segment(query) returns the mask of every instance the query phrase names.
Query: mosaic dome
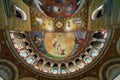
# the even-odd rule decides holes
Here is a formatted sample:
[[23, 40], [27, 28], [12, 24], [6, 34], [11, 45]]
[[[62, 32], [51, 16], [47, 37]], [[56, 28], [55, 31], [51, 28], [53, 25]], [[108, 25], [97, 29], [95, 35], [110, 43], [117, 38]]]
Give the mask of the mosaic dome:
[[83, 0], [34, 0], [35, 3], [38, 9], [46, 15], [50, 17], [57, 18], [58, 19], [70, 17], [74, 15], [78, 10], [79, 8], [80, 10], [81, 5]]

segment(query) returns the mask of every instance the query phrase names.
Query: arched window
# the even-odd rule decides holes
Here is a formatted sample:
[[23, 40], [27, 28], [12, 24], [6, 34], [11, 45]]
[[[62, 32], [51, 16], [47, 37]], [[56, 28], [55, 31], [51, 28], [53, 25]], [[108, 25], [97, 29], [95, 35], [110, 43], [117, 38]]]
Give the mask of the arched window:
[[99, 39], [104, 38], [104, 32], [96, 32], [98, 33], [94, 33], [93, 36], [95, 38]]
[[47, 67], [51, 67], [51, 63], [49, 62], [48, 62], [44, 65]]
[[97, 9], [94, 10], [91, 16], [92, 21], [93, 20], [97, 20], [95, 19], [102, 17], [104, 12], [104, 5], [99, 6]]
[[0, 79], [0, 80], [4, 80], [1, 76]]
[[23, 20], [27, 20], [27, 16], [25, 12], [20, 8], [18, 6], [14, 5], [15, 9], [15, 15], [18, 19], [19, 18]]
[[98, 52], [99, 54], [98, 50], [94, 49], [90, 50], [89, 54], [91, 57], [95, 57], [98, 56]]
[[88, 56], [85, 56], [83, 60], [84, 60], [85, 63], [91, 63], [92, 62], [92, 58]]
[[30, 53], [25, 50], [21, 51], [20, 52], [20, 56], [26, 58], [29, 54]]
[[62, 74], [66, 73], [66, 71], [67, 69], [65, 64], [63, 64], [65, 63], [61, 64], [61, 72]]
[[120, 78], [120, 73], [118, 76], [113, 79], [115, 80], [119, 80]]
[[35, 58], [33, 57], [29, 57], [27, 60], [28, 65], [29, 64], [33, 64], [35, 62]]
[[81, 61], [80, 60], [78, 64], [77, 62], [77, 67], [81, 69], [84, 68], [85, 64], [85, 63]]
[[45, 60], [41, 59], [39, 61], [40, 65], [43, 65], [44, 61]]
[[81, 62], [80, 61], [78, 58], [74, 61], [77, 63]]
[[55, 63], [52, 69], [52, 73], [54, 74], [58, 74], [58, 64]]
[[28, 42], [24, 42], [25, 46], [28, 46], [30, 44]]
[[69, 72], [75, 72], [75, 70], [76, 70], [74, 65], [73, 62], [69, 62], [68, 64], [69, 68]]
[[71, 62], [69, 62], [69, 67], [71, 67], [75, 65]]

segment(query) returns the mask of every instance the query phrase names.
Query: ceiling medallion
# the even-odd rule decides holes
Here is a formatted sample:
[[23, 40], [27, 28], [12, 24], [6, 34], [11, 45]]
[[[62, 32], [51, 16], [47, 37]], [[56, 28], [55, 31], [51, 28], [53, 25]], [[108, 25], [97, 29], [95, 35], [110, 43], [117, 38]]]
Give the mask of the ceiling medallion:
[[56, 26], [58, 29], [63, 27], [63, 23], [61, 21], [57, 21], [56, 24]]

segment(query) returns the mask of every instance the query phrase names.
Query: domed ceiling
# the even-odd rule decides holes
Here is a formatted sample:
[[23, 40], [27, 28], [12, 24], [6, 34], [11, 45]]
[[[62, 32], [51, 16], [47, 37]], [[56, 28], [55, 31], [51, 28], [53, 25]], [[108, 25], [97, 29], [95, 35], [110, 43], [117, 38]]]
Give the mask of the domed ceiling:
[[120, 0], [0, 0], [0, 12], [1, 10], [0, 17], [0, 79], [21, 80], [79, 80], [112, 80], [116, 79], [120, 77], [120, 33], [120, 16], [119, 12], [120, 8]]
[[89, 31], [87, 26], [88, 14], [88, 10], [84, 1], [86, 0], [33, 0], [33, 1], [30, 7], [31, 21], [31, 28], [32, 28], [30, 32], [16, 31], [7, 31], [6, 29], [6, 34], [7, 38], [11, 41], [8, 42], [11, 47], [14, 48], [14, 52], [17, 57], [27, 66], [34, 71], [48, 77], [61, 78], [72, 77], [73, 74], [77, 75], [82, 73], [89, 69], [97, 63], [101, 58], [104, 54], [103, 53], [106, 48], [106, 45], [108, 45], [107, 41], [110, 40], [108, 36], [112, 34], [112, 30], [107, 30], [107, 29], [95, 31], [96, 32]]
[[74, 15], [75, 15], [75, 14], [80, 7], [81, 4], [83, 0], [44, 0], [38, 1], [40, 0], [35, 0], [35, 2], [39, 10], [41, 11], [46, 15], [50, 17], [57, 18], [58, 19], [70, 17]]

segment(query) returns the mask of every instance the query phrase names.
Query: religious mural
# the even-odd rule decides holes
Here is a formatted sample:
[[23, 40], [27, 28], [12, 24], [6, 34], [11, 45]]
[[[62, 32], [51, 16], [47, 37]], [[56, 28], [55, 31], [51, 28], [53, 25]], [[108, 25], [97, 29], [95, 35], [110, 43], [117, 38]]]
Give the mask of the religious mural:
[[80, 45], [84, 44], [86, 36], [86, 32], [61, 32], [63, 33], [59, 32], [60, 33], [52, 32], [47, 32], [41, 33], [43, 32], [31, 32], [31, 34], [32, 40], [35, 45], [36, 47], [37, 45], [38, 50], [44, 54], [48, 57], [52, 59], [58, 59], [56, 60], [61, 59], [63, 59], [71, 55], [74, 55], [76, 50], [77, 50]]
[[[60, 0], [57, 1], [57, 0], [50, 1], [50, 0], [47, 2], [46, 0], [42, 1], [36, 0], [34, 2], [35, 5], [31, 7], [30, 12], [31, 10], [31, 18], [32, 26], [32, 30], [43, 31], [58, 31], [56, 30], [63, 31], [77, 31], [81, 30], [86, 29], [86, 24], [87, 18], [84, 18], [88, 16], [87, 15], [86, 13], [82, 14], [75, 14], [77, 13], [81, 13], [79, 12], [81, 5], [82, 7], [83, 0], [74, 1]], [[84, 15], [85, 17], [83, 18], [82, 16]]]

